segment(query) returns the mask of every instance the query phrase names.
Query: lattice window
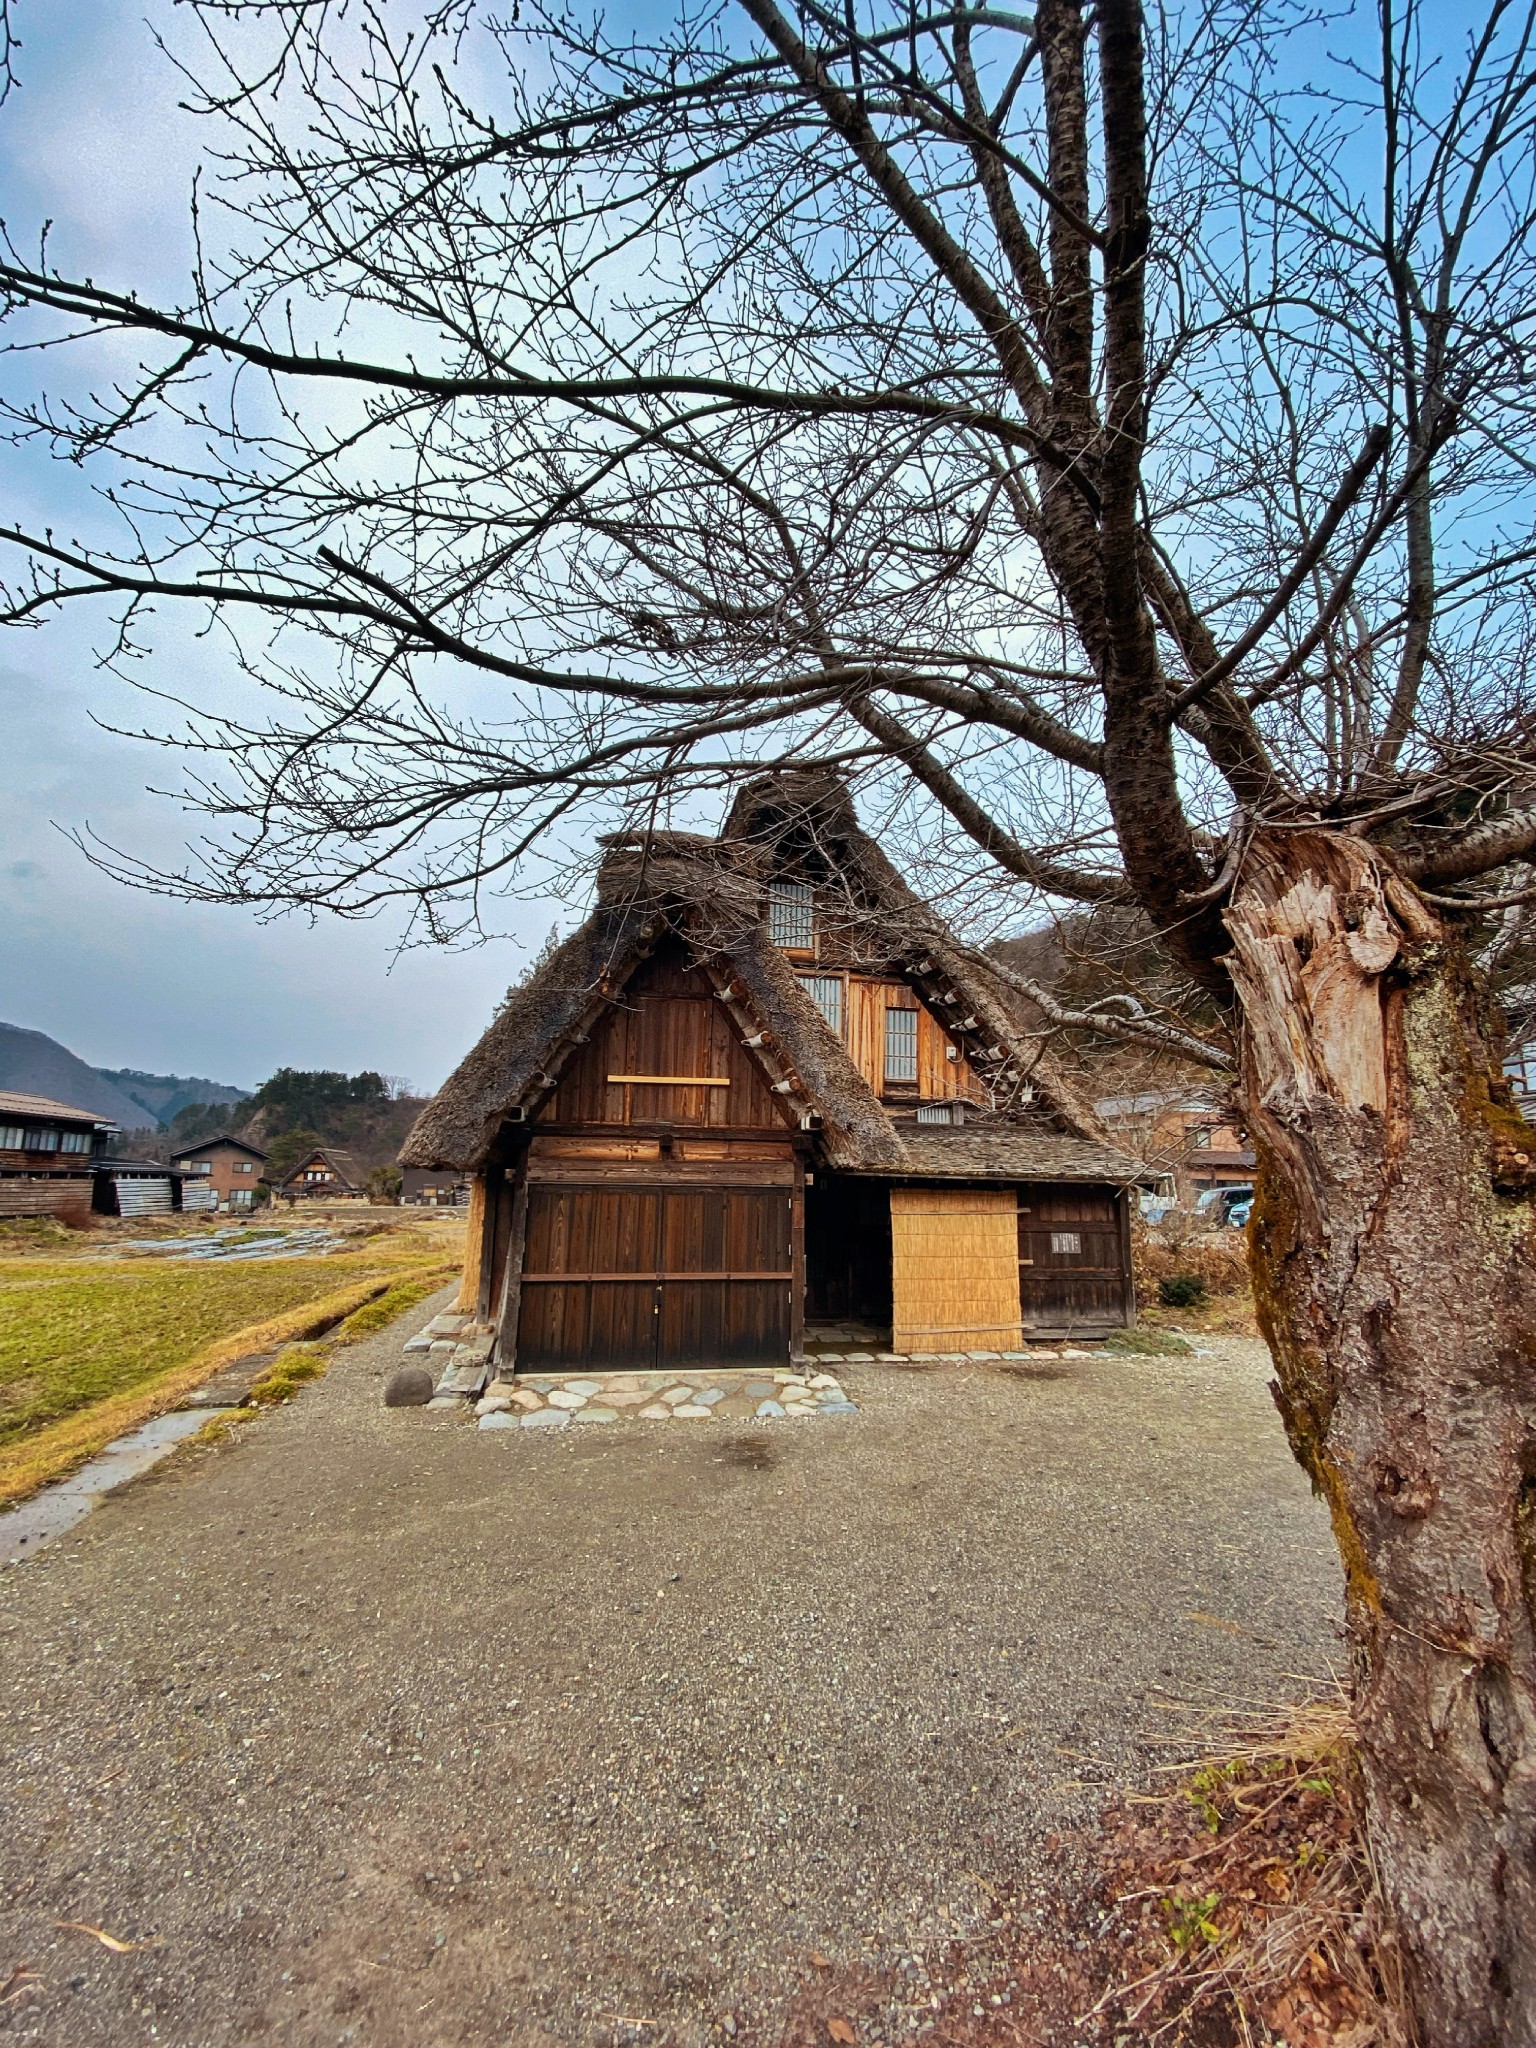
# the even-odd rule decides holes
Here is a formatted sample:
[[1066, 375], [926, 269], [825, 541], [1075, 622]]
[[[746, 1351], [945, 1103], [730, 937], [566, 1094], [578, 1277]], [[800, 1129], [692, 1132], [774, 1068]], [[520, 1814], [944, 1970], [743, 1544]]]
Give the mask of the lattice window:
[[799, 977], [801, 983], [833, 1030], [840, 1036], [843, 1032], [844, 1010], [844, 987], [841, 975], [807, 975]]
[[884, 1070], [886, 1082], [915, 1083], [918, 1078], [918, 1013], [916, 1009], [888, 1007], [885, 1014], [885, 1049]]
[[776, 882], [769, 887], [769, 930], [772, 943], [789, 949], [809, 951], [814, 948], [813, 892], [808, 884]]

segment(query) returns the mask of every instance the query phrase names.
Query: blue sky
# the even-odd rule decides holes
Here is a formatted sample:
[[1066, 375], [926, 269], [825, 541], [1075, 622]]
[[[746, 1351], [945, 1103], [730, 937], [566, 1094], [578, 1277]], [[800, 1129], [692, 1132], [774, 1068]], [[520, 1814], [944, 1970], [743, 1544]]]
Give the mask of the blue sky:
[[[413, 951], [395, 959], [391, 923], [260, 923], [243, 910], [184, 905], [128, 889], [95, 872], [65, 835], [87, 826], [142, 855], [174, 860], [188, 822], [174, 803], [149, 792], [173, 779], [173, 765], [156, 749], [101, 731], [92, 717], [127, 726], [149, 722], [149, 710], [97, 664], [94, 650], [107, 624], [106, 611], [0, 637], [0, 723], [7, 757], [0, 817], [0, 1020], [49, 1032], [92, 1063], [199, 1074], [252, 1086], [279, 1065], [385, 1070], [434, 1089], [477, 1035], [529, 956], [514, 940], [459, 953]], [[69, 268], [179, 297], [187, 246], [186, 194], [195, 157], [194, 123], [177, 109], [176, 83], [144, 27], [146, 13], [173, 23], [173, 11], [137, 0], [19, 0], [22, 87], [0, 111], [0, 211], [18, 234], [51, 217], [56, 257]], [[60, 478], [45, 460], [0, 449], [6, 502], [42, 523], [79, 518], [79, 478]], [[152, 674], [167, 686], [218, 686], [216, 649], [172, 627], [158, 638]], [[554, 921], [557, 905], [512, 904], [505, 922], [536, 950]]]

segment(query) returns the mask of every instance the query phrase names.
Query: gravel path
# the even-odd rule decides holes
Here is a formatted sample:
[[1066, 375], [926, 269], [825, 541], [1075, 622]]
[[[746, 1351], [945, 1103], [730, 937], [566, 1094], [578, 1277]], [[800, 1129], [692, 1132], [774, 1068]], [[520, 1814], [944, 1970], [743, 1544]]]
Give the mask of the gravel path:
[[[367, 2048], [779, 2041], [787, 2012], [818, 1972], [887, 1971], [1029, 1899], [1049, 1835], [1091, 1813], [1101, 1786], [1137, 1776], [1178, 1703], [1280, 1697], [1333, 1653], [1338, 1580], [1325, 1519], [1285, 1450], [1257, 1343], [1214, 1339], [1211, 1358], [1069, 1361], [1030, 1373], [841, 1367], [858, 1416], [761, 1425], [615, 1425], [569, 1432], [479, 1432], [457, 1417], [380, 1407], [380, 1379], [444, 1297], [340, 1357], [327, 1379], [218, 1447], [192, 1449], [112, 1499], [39, 1557], [0, 1576], [0, 1992], [16, 1965], [37, 1973], [0, 2007], [0, 2037], [59, 2044], [355, 2043]], [[860, 2039], [915, 2037], [919, 2000]], [[63, 1919], [142, 1945], [120, 1954]]]

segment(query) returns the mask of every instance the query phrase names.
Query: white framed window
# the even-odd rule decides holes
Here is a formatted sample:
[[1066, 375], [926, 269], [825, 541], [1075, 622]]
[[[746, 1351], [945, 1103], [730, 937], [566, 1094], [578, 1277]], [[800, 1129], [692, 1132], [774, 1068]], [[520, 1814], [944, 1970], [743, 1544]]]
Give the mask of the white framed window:
[[902, 1083], [915, 1083], [918, 1077], [917, 1042], [918, 1011], [914, 1008], [887, 1007], [885, 1014], [885, 1045], [884, 1074], [887, 1082]]
[[814, 949], [814, 920], [813, 891], [807, 883], [775, 882], [769, 886], [769, 930], [772, 943], [788, 949], [809, 951]]
[[24, 1127], [16, 1125], [0, 1125], [0, 1150], [23, 1150]]
[[253, 1163], [248, 1161], [238, 1161], [234, 1163], [234, 1171], [240, 1173], [249, 1174], [254, 1171]]
[[36, 1127], [25, 1131], [23, 1142], [24, 1149], [30, 1152], [53, 1152], [58, 1150], [60, 1133], [56, 1128]]
[[844, 985], [841, 975], [801, 975], [799, 980], [833, 1030], [841, 1037], [843, 1030], [844, 1000]]
[[91, 1148], [92, 1138], [90, 1132], [78, 1131], [67, 1131], [62, 1133], [58, 1149], [63, 1152], [72, 1153], [87, 1153]]

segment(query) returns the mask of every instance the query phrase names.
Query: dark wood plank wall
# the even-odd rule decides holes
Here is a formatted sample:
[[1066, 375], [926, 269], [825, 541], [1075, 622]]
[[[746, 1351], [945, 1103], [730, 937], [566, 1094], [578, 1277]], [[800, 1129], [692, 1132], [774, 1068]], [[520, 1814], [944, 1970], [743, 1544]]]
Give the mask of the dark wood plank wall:
[[1063, 1183], [1030, 1185], [1019, 1190], [1020, 1297], [1025, 1325], [1051, 1330], [1119, 1327], [1128, 1321], [1128, 1249], [1123, 1196], [1113, 1187]]

